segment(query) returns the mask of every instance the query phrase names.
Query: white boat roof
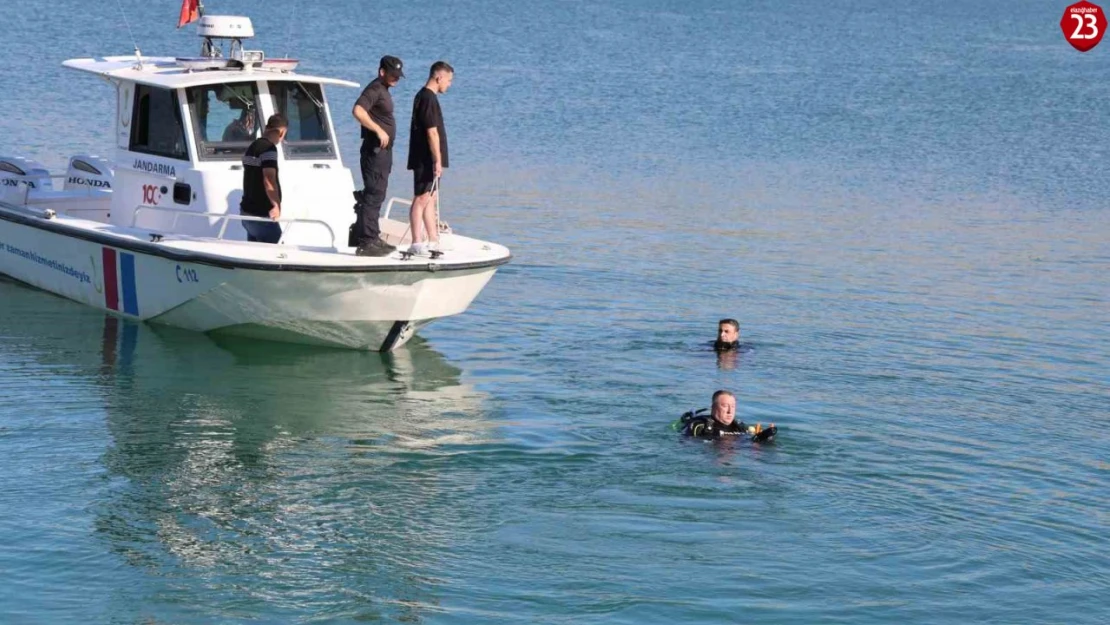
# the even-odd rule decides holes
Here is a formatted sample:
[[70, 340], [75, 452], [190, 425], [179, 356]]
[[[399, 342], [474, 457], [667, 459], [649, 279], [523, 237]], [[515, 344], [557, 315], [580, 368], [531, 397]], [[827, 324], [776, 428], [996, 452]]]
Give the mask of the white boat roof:
[[102, 57], [102, 59], [88, 58], [71, 59], [62, 63], [64, 67], [91, 73], [108, 78], [122, 80], [170, 89], [185, 88], [204, 85], [258, 80], [277, 81], [292, 81], [353, 87], [360, 87], [358, 83], [340, 79], [300, 74], [287, 70], [264, 68], [200, 70], [189, 70], [179, 65], [175, 57], [141, 57], [141, 68], [136, 68], [140, 59], [134, 55]]

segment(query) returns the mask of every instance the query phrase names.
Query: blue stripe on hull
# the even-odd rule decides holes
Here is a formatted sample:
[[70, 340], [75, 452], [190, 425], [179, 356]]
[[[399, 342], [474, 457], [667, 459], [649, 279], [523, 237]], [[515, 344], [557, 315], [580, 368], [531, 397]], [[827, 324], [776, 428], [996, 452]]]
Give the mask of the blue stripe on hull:
[[122, 286], [123, 304], [123, 308], [125, 313], [137, 316], [139, 314], [137, 298], [137, 294], [135, 274], [135, 260], [133, 254], [120, 252], [120, 269]]

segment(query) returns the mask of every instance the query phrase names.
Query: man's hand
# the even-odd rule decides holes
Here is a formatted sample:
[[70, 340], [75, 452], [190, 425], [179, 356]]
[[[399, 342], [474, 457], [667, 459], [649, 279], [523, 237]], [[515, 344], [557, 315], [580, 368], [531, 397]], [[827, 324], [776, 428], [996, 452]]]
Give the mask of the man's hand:
[[279, 204], [274, 203], [271, 208], [269, 212], [269, 217], [274, 220], [278, 220], [281, 215], [281, 209]]
[[380, 143], [380, 147], [383, 149], [387, 148], [389, 144], [389, 135], [383, 130], [377, 130], [376, 133]]
[[434, 170], [434, 176], [437, 178], [441, 177], [443, 169], [442, 163], [438, 161], [434, 163], [433, 172]]

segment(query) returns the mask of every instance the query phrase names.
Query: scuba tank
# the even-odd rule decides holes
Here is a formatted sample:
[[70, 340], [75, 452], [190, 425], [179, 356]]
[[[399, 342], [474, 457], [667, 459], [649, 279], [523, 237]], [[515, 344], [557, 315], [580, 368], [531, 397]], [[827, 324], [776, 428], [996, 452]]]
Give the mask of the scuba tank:
[[695, 419], [710, 416], [711, 412], [709, 408], [702, 408], [700, 409], [691, 410], [682, 414], [680, 418], [671, 423], [672, 429], [676, 431], [684, 431], [691, 421]]

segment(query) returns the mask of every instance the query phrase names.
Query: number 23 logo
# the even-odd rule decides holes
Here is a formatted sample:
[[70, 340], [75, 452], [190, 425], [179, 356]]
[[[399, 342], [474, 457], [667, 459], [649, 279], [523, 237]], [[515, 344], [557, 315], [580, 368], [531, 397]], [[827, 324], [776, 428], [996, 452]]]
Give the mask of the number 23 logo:
[[[1070, 16], [1077, 23], [1074, 32], [1070, 35], [1069, 39], [1093, 39], [1097, 37], [1100, 31], [1097, 24], [1097, 19], [1095, 15], [1089, 13], [1083, 14], [1072, 13]], [[1082, 34], [1085, 26], [1089, 30], [1089, 34]]]
[[1100, 42], [1107, 27], [1107, 20], [1101, 7], [1090, 2], [1083, 0], [1067, 7], [1061, 19], [1060, 25], [1066, 40], [1075, 48], [1082, 52], [1090, 51]]

